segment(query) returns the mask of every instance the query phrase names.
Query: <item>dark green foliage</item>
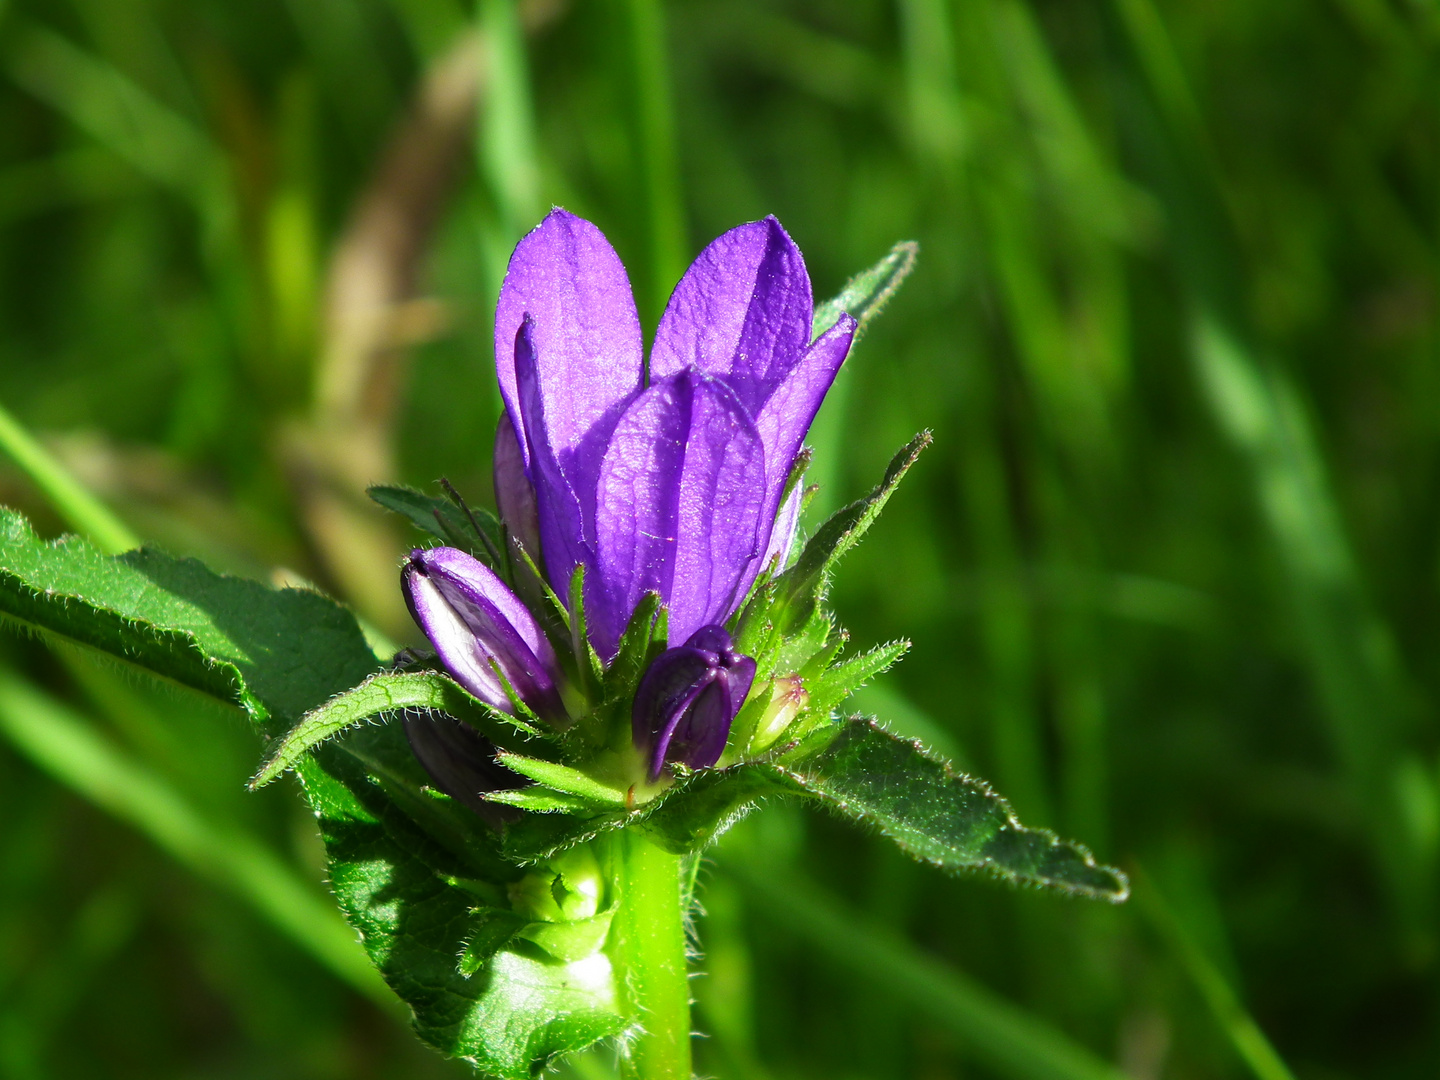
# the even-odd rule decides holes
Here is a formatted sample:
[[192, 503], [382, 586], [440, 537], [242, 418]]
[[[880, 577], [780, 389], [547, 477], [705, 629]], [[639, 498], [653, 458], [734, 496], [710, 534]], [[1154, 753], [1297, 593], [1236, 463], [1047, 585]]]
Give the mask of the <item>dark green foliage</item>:
[[1012, 882], [1046, 886], [1088, 897], [1122, 901], [1130, 894], [1127, 879], [1117, 869], [1097, 865], [1085, 848], [1058, 840], [1052, 833], [1023, 828], [1007, 804], [982, 782], [956, 774], [949, 764], [937, 759], [916, 744], [896, 738], [866, 719], [844, 721], [819, 753], [807, 754], [792, 765], [781, 757], [781, 768], [800, 788], [843, 815], [880, 831], [915, 857], [949, 871], [985, 870]]
[[245, 709], [259, 729], [274, 735], [331, 696], [358, 684], [378, 665], [351, 613], [315, 592], [294, 589], [274, 590], [254, 582], [215, 574], [195, 559], [176, 560], [149, 548], [110, 559], [73, 536], [52, 543], [39, 540], [24, 517], [0, 508], [0, 615], [43, 632], [79, 643]]
[[415, 527], [439, 539], [445, 544], [467, 552], [494, 568], [504, 569], [505, 561], [500, 554], [504, 547], [503, 528], [492, 512], [484, 508], [474, 508], [460, 502], [452, 487], [447, 489], [447, 499], [434, 498], [409, 487], [387, 485], [372, 485], [366, 492], [376, 503], [410, 520]]
[[325, 838], [330, 883], [344, 912], [392, 988], [414, 1011], [416, 1030], [427, 1042], [448, 1054], [472, 1060], [492, 1075], [523, 1080], [554, 1054], [582, 1047], [621, 1030], [606, 960], [590, 956], [576, 968], [550, 957], [532, 957], [525, 949], [496, 951], [481, 970], [467, 975], [456, 965], [467, 944], [474, 898], [447, 876], [499, 883], [519, 873], [496, 857], [496, 839], [473, 813], [424, 793], [427, 781], [395, 725], [358, 732], [311, 758], [305, 752], [363, 720], [409, 707], [438, 707], [468, 718], [502, 739], [528, 734], [522, 725], [486, 710], [443, 676], [423, 672], [370, 676], [377, 664], [351, 614], [315, 592], [280, 590], [212, 573], [194, 560], [177, 561], [149, 549], [109, 559], [74, 537], [56, 545], [39, 541], [21, 516], [0, 510], [0, 615], [45, 633], [72, 640], [246, 709], [261, 730], [277, 734], [298, 721], [260, 777], [296, 767]]

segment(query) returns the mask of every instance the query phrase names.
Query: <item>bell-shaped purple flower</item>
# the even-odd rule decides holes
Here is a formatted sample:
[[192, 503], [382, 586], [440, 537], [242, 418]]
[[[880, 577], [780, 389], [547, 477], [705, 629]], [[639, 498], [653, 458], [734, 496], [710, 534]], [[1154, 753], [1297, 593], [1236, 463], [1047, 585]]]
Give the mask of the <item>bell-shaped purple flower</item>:
[[666, 763], [680, 763], [695, 769], [713, 766], [722, 754], [734, 719], [749, 692], [757, 670], [754, 659], [734, 652], [731, 636], [719, 625], [702, 626], [681, 646], [667, 650], [655, 659], [637, 687], [632, 714], [634, 744], [649, 760], [649, 780], [656, 781]]
[[402, 589], [412, 615], [429, 640], [447, 671], [467, 690], [478, 699], [505, 713], [515, 712], [508, 689], [536, 714], [556, 722], [566, 717], [558, 690], [556, 657], [540, 626], [524, 605], [494, 572], [471, 556], [450, 546], [413, 550], [402, 574]]
[[[586, 616], [593, 644], [602, 657], [612, 657], [631, 613], [644, 593], [658, 590], [669, 610], [670, 641], [684, 641], [706, 626], [723, 622], [740, 602], [767, 561], [788, 551], [798, 515], [798, 495], [781, 509], [784, 486], [803, 439], [851, 344], [856, 323], [847, 314], [812, 343], [813, 298], [801, 254], [774, 217], [732, 229], [704, 249], [677, 287], [658, 327], [647, 379], [640, 330], [628, 279], [616, 254], [595, 225], [557, 208], [516, 247], [501, 291], [495, 325], [497, 372], [521, 468], [532, 489], [544, 570], [561, 597], [577, 564], [586, 565]], [[522, 514], [509, 443], [503, 495]]]

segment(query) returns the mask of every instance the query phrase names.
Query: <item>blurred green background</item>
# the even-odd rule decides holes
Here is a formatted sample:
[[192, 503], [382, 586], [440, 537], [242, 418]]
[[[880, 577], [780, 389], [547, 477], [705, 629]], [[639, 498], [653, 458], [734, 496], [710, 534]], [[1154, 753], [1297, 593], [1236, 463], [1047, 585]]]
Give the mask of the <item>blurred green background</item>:
[[[366, 482], [450, 480], [483, 503], [497, 413], [488, 324], [509, 247], [554, 202], [597, 221], [627, 263], [649, 328], [690, 256], [723, 229], [773, 211], [802, 246], [820, 297], [903, 238], [920, 241], [918, 269], [855, 353], [814, 431], [819, 515], [869, 488], [896, 447], [923, 426], [937, 441], [836, 583], [834, 604], [858, 643], [912, 637], [912, 656], [854, 702], [995, 783], [1027, 822], [1059, 829], [1133, 872], [1135, 898], [1117, 909], [942, 876], [833, 820], [778, 805], [738, 826], [705, 864], [696, 989], [701, 1075], [731, 1078], [1428, 1078], [1440, 1074], [1440, 960], [1436, 866], [1440, 833], [1440, 5], [1427, 0], [484, 0], [12, 0], [0, 3], [0, 406], [0, 496], [56, 535], [77, 519], [73, 475], [143, 538], [239, 574], [315, 584], [351, 602], [380, 633], [411, 641], [394, 570], [412, 536], [364, 505]], [[9, 632], [0, 637], [0, 1077], [463, 1077], [415, 1041], [338, 935], [313, 824], [290, 784], [244, 793], [261, 748], [238, 716]], [[577, 1078], [607, 1076], [603, 1054], [566, 1065]]]

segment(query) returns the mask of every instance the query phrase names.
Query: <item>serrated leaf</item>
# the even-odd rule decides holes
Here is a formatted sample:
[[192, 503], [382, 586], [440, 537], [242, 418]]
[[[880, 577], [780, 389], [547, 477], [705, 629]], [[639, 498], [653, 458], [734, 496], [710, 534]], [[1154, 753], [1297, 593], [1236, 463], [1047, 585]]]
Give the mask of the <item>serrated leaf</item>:
[[48, 543], [37, 537], [22, 515], [0, 508], [0, 616], [95, 649], [161, 677], [240, 706], [263, 731], [274, 736], [334, 695], [360, 683], [379, 666], [351, 612], [313, 590], [273, 589], [254, 581], [216, 574], [194, 559], [174, 559], [149, 547], [108, 558], [75, 536]]
[[912, 240], [895, 243], [888, 254], [872, 266], [851, 278], [837, 296], [817, 306], [814, 312], [812, 336], [817, 337], [833, 326], [842, 313], [848, 313], [857, 320], [856, 341], [864, 333], [869, 323], [883, 308], [894, 295], [913, 268], [918, 252], [918, 244]]
[[810, 696], [809, 708], [819, 715], [827, 716], [857, 689], [886, 670], [899, 660], [911, 646], [909, 641], [901, 640], [886, 644], [851, 658], [829, 669], [805, 685]]
[[773, 768], [800, 790], [845, 816], [879, 830], [914, 857], [948, 871], [986, 871], [1013, 883], [1043, 886], [1078, 895], [1118, 902], [1127, 898], [1129, 885], [1123, 872], [1097, 863], [1083, 846], [1058, 839], [1052, 832], [1022, 827], [1005, 801], [982, 782], [955, 772], [949, 764], [930, 755], [917, 744], [899, 739], [858, 717], [841, 724], [822, 749]]
[[812, 536], [793, 565], [776, 579], [776, 590], [767, 615], [778, 633], [787, 635], [804, 626], [812, 616], [825, 586], [827, 577], [836, 562], [857, 543], [875, 520], [901, 480], [920, 454], [933, 441], [929, 431], [922, 431], [893, 457], [880, 484], [867, 496], [836, 512]]
[[378, 673], [305, 715], [284, 737], [249, 784], [252, 791], [272, 781], [297, 761], [302, 754], [342, 731], [372, 719], [409, 708], [428, 708], [443, 711], [471, 724], [499, 745], [518, 748], [546, 736], [531, 724], [488, 707], [471, 696], [445, 674], [434, 670], [397, 673]]
[[496, 755], [499, 762], [513, 771], [545, 786], [580, 797], [601, 807], [624, 807], [626, 798], [625, 792], [596, 780], [584, 773], [564, 765], [540, 759], [502, 751]]
[[[468, 809], [423, 794], [424, 775], [396, 725], [360, 727], [297, 758], [295, 766], [326, 843], [329, 879], [340, 907], [389, 985], [414, 1010], [416, 1031], [430, 1044], [505, 1080], [526, 1080], [552, 1056], [578, 1049], [623, 1030], [608, 962], [602, 954], [572, 965], [537, 959], [530, 948], [496, 951], [482, 974], [467, 979], [457, 961], [466, 948], [475, 896], [451, 880], [476, 877], [499, 883], [520, 874], [499, 852], [498, 840]], [[174, 682], [238, 705], [271, 737], [284, 733], [306, 714], [367, 679], [379, 665], [350, 612], [316, 592], [270, 587], [213, 573], [195, 560], [177, 560], [148, 548], [109, 558], [75, 537], [52, 543], [39, 539], [22, 516], [0, 508], [0, 618], [85, 645]]]
[[367, 488], [367, 493], [377, 504], [408, 519], [420, 530], [438, 538], [445, 544], [466, 551], [493, 568], [500, 569], [506, 564], [501, 556], [503, 534], [499, 523], [490, 512], [483, 509], [474, 509], [468, 513], [452, 500], [428, 495], [413, 488], [394, 485], [375, 485]]

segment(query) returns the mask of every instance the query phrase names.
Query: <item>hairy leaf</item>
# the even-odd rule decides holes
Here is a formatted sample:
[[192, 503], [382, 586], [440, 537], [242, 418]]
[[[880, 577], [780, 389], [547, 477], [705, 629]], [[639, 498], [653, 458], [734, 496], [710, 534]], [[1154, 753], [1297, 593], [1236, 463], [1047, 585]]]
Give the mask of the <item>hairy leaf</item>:
[[[337, 899], [385, 979], [414, 1010], [417, 1034], [441, 1051], [470, 1061], [486, 1074], [510, 1080], [529, 1080], [553, 1055], [576, 1050], [622, 1030], [610, 961], [601, 952], [570, 964], [536, 954], [531, 946], [512, 940], [522, 921], [508, 919], [488, 943], [477, 939], [475, 890], [457, 883], [486, 870], [460, 860], [421, 830], [333, 742], [300, 759], [296, 767], [318, 816], [331, 860], [330, 879]], [[362, 729], [357, 734], [395, 731], [389, 728]], [[504, 904], [504, 893], [497, 889], [493, 903]]]
[[367, 494], [379, 505], [408, 519], [420, 530], [436, 537], [447, 545], [467, 552], [494, 568], [503, 572], [506, 563], [499, 553], [503, 550], [501, 525], [488, 510], [463, 507], [453, 499], [438, 498], [408, 487], [387, 485], [377, 485], [367, 488]]
[[361, 682], [379, 666], [352, 614], [333, 601], [311, 590], [275, 589], [253, 581], [216, 574], [194, 559], [178, 560], [148, 548], [109, 558], [75, 536], [48, 543], [38, 538], [22, 516], [0, 508], [0, 615], [45, 633], [78, 642], [157, 675], [240, 706], [266, 734], [276, 734], [331, 697]]
[[[494, 903], [504, 905], [503, 883], [521, 872], [500, 856], [497, 840], [466, 808], [424, 792], [426, 779], [397, 725], [364, 726], [292, 758], [326, 842], [329, 878], [341, 908], [389, 985], [414, 1010], [416, 1031], [430, 1044], [507, 1080], [527, 1080], [552, 1057], [621, 1031], [609, 962], [601, 953], [570, 964], [537, 956], [529, 943], [496, 950], [467, 976], [458, 962], [473, 931], [474, 890], [456, 883], [462, 879], [492, 884]], [[272, 738], [359, 684], [381, 697], [427, 686], [447, 711], [464, 709], [433, 673], [380, 676], [366, 684], [379, 666], [351, 613], [314, 591], [283, 589], [213, 573], [195, 560], [177, 560], [147, 548], [110, 559], [74, 537], [51, 543], [38, 539], [22, 516], [0, 509], [0, 617], [47, 634], [78, 642], [161, 677], [239, 705]]]
[[369, 720], [411, 708], [435, 708], [469, 723], [499, 745], [518, 749], [545, 737], [543, 732], [521, 719], [502, 713], [477, 700], [445, 674], [431, 670], [397, 673], [376, 673], [359, 685], [335, 697], [305, 715], [282, 739], [249, 785], [253, 789], [266, 785], [292, 766], [302, 754], [341, 731]]
[[1044, 886], [1073, 894], [1119, 902], [1128, 896], [1128, 881], [1120, 871], [1096, 863], [1090, 853], [1078, 844], [1059, 840], [1050, 832], [1022, 827], [1005, 801], [981, 782], [962, 775], [915, 744], [895, 737], [859, 717], [842, 723], [821, 750], [773, 768], [797, 788], [847, 817], [877, 829], [915, 857], [949, 871], [974, 870], [988, 872], [1015, 883]]

